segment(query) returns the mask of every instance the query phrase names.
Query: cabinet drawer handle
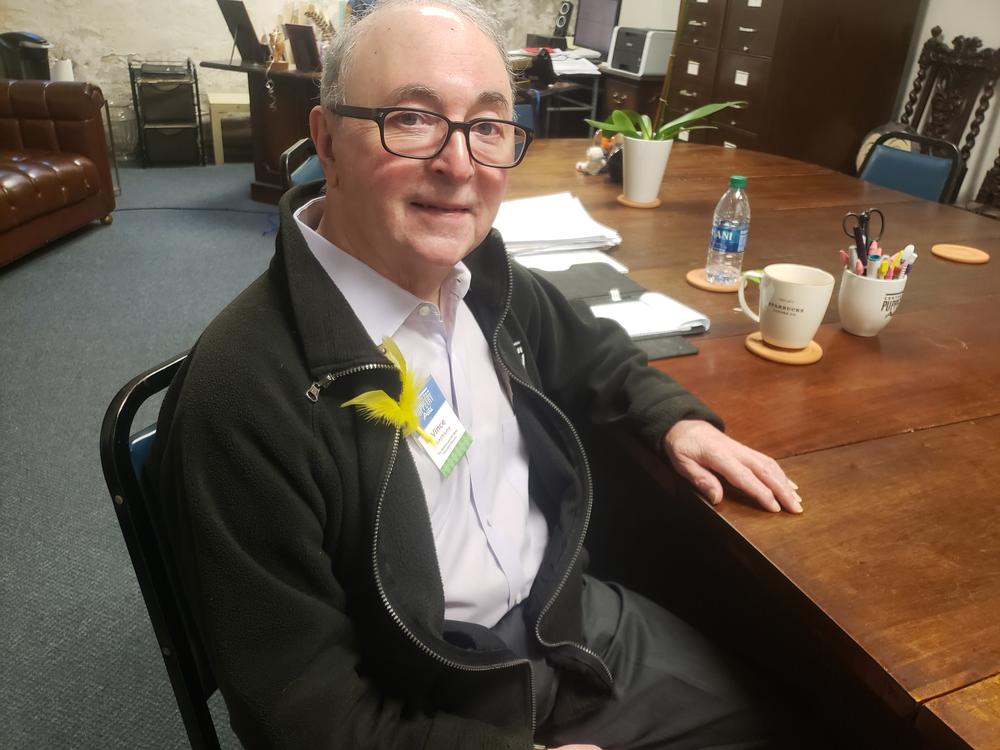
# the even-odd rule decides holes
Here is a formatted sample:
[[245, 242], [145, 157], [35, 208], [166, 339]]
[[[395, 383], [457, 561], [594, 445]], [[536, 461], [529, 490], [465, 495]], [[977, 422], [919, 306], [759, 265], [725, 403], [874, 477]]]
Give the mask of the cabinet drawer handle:
[[625, 102], [627, 98], [626, 94], [618, 92], [613, 92], [611, 97], [616, 104], [621, 104]]
[[688, 25], [691, 26], [702, 28], [706, 27], [708, 25], [707, 21], [701, 21], [694, 19], [688, 20]]
[[744, 33], [757, 33], [757, 29], [750, 27], [739, 26], [737, 31]]
[[683, 96], [689, 98], [695, 98], [699, 95], [695, 92], [692, 92], [685, 89], [678, 90], [678, 95]]
[[742, 47], [742, 51], [745, 52], [749, 52], [751, 48], [747, 45], [743, 45]]

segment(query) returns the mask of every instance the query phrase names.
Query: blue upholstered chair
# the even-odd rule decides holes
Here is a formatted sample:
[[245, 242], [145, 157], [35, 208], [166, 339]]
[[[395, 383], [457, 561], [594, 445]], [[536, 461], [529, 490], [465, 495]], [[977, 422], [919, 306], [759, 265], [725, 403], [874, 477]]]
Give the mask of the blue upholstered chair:
[[291, 187], [324, 178], [324, 174], [313, 143], [309, 137], [299, 140], [281, 154], [279, 164], [283, 190], [287, 191]]
[[[956, 180], [962, 166], [962, 159], [957, 147], [950, 142], [917, 134], [894, 131], [880, 136], [862, 164], [859, 175], [863, 180], [932, 201], [951, 202], [957, 189]], [[911, 141], [921, 146], [921, 151], [905, 151], [885, 145], [885, 141], [893, 138]]]
[[156, 429], [155, 425], [133, 433], [133, 420], [143, 403], [168, 387], [187, 355], [183, 353], [134, 378], [119, 391], [106, 412], [101, 431], [100, 448], [103, 470], [117, 516], [191, 746], [196, 750], [218, 750], [220, 746], [207, 701], [217, 687], [186, 603], [175, 584], [168, 548], [157, 527], [157, 515], [151, 504], [156, 501], [152, 488], [145, 482], [144, 473]]

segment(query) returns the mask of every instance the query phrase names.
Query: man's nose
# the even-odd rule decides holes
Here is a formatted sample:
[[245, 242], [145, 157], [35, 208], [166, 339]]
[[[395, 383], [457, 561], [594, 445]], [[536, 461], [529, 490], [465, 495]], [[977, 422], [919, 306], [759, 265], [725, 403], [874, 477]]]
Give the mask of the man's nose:
[[475, 166], [471, 158], [468, 140], [464, 132], [456, 128], [450, 134], [442, 150], [434, 159], [435, 168], [445, 171], [457, 179], [468, 179], [475, 171]]

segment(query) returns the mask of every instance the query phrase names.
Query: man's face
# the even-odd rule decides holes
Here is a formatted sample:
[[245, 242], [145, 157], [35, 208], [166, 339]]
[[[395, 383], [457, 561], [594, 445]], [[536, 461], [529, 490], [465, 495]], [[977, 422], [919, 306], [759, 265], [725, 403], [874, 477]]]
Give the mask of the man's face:
[[[344, 250], [363, 260], [384, 276], [424, 298], [435, 292], [449, 269], [485, 238], [495, 217], [507, 182], [506, 170], [481, 166], [470, 159], [464, 134], [455, 131], [441, 153], [432, 159], [422, 160], [394, 156], [383, 149], [376, 122], [338, 117], [323, 109], [321, 115], [329, 140], [329, 155], [323, 158], [329, 193], [321, 232]], [[496, 47], [468, 21], [445, 9], [406, 7], [386, 12], [358, 42], [346, 88], [345, 104], [363, 107], [409, 106], [437, 112], [454, 121], [466, 121], [479, 117], [512, 118], [508, 73]], [[313, 114], [314, 138], [319, 114]]]

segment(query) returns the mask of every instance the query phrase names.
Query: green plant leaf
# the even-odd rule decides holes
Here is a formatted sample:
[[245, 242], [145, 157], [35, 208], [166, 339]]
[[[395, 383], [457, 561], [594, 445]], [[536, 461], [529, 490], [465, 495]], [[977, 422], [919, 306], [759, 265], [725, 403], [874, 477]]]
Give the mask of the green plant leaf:
[[648, 140], [652, 139], [652, 122], [650, 117], [646, 114], [642, 114], [640, 120], [643, 139]]
[[643, 138], [638, 129], [638, 125], [640, 121], [640, 115], [630, 110], [614, 110], [607, 121], [597, 121], [590, 119], [585, 119], [586, 123], [592, 127], [600, 129], [606, 137], [620, 132], [627, 137], [638, 138]]
[[698, 108], [662, 125], [653, 138], [660, 139], [674, 138], [681, 129], [690, 129], [694, 126], [688, 124], [693, 123], [727, 108], [740, 108], [746, 105], [746, 101], [731, 101], [719, 103], [711, 103]]

